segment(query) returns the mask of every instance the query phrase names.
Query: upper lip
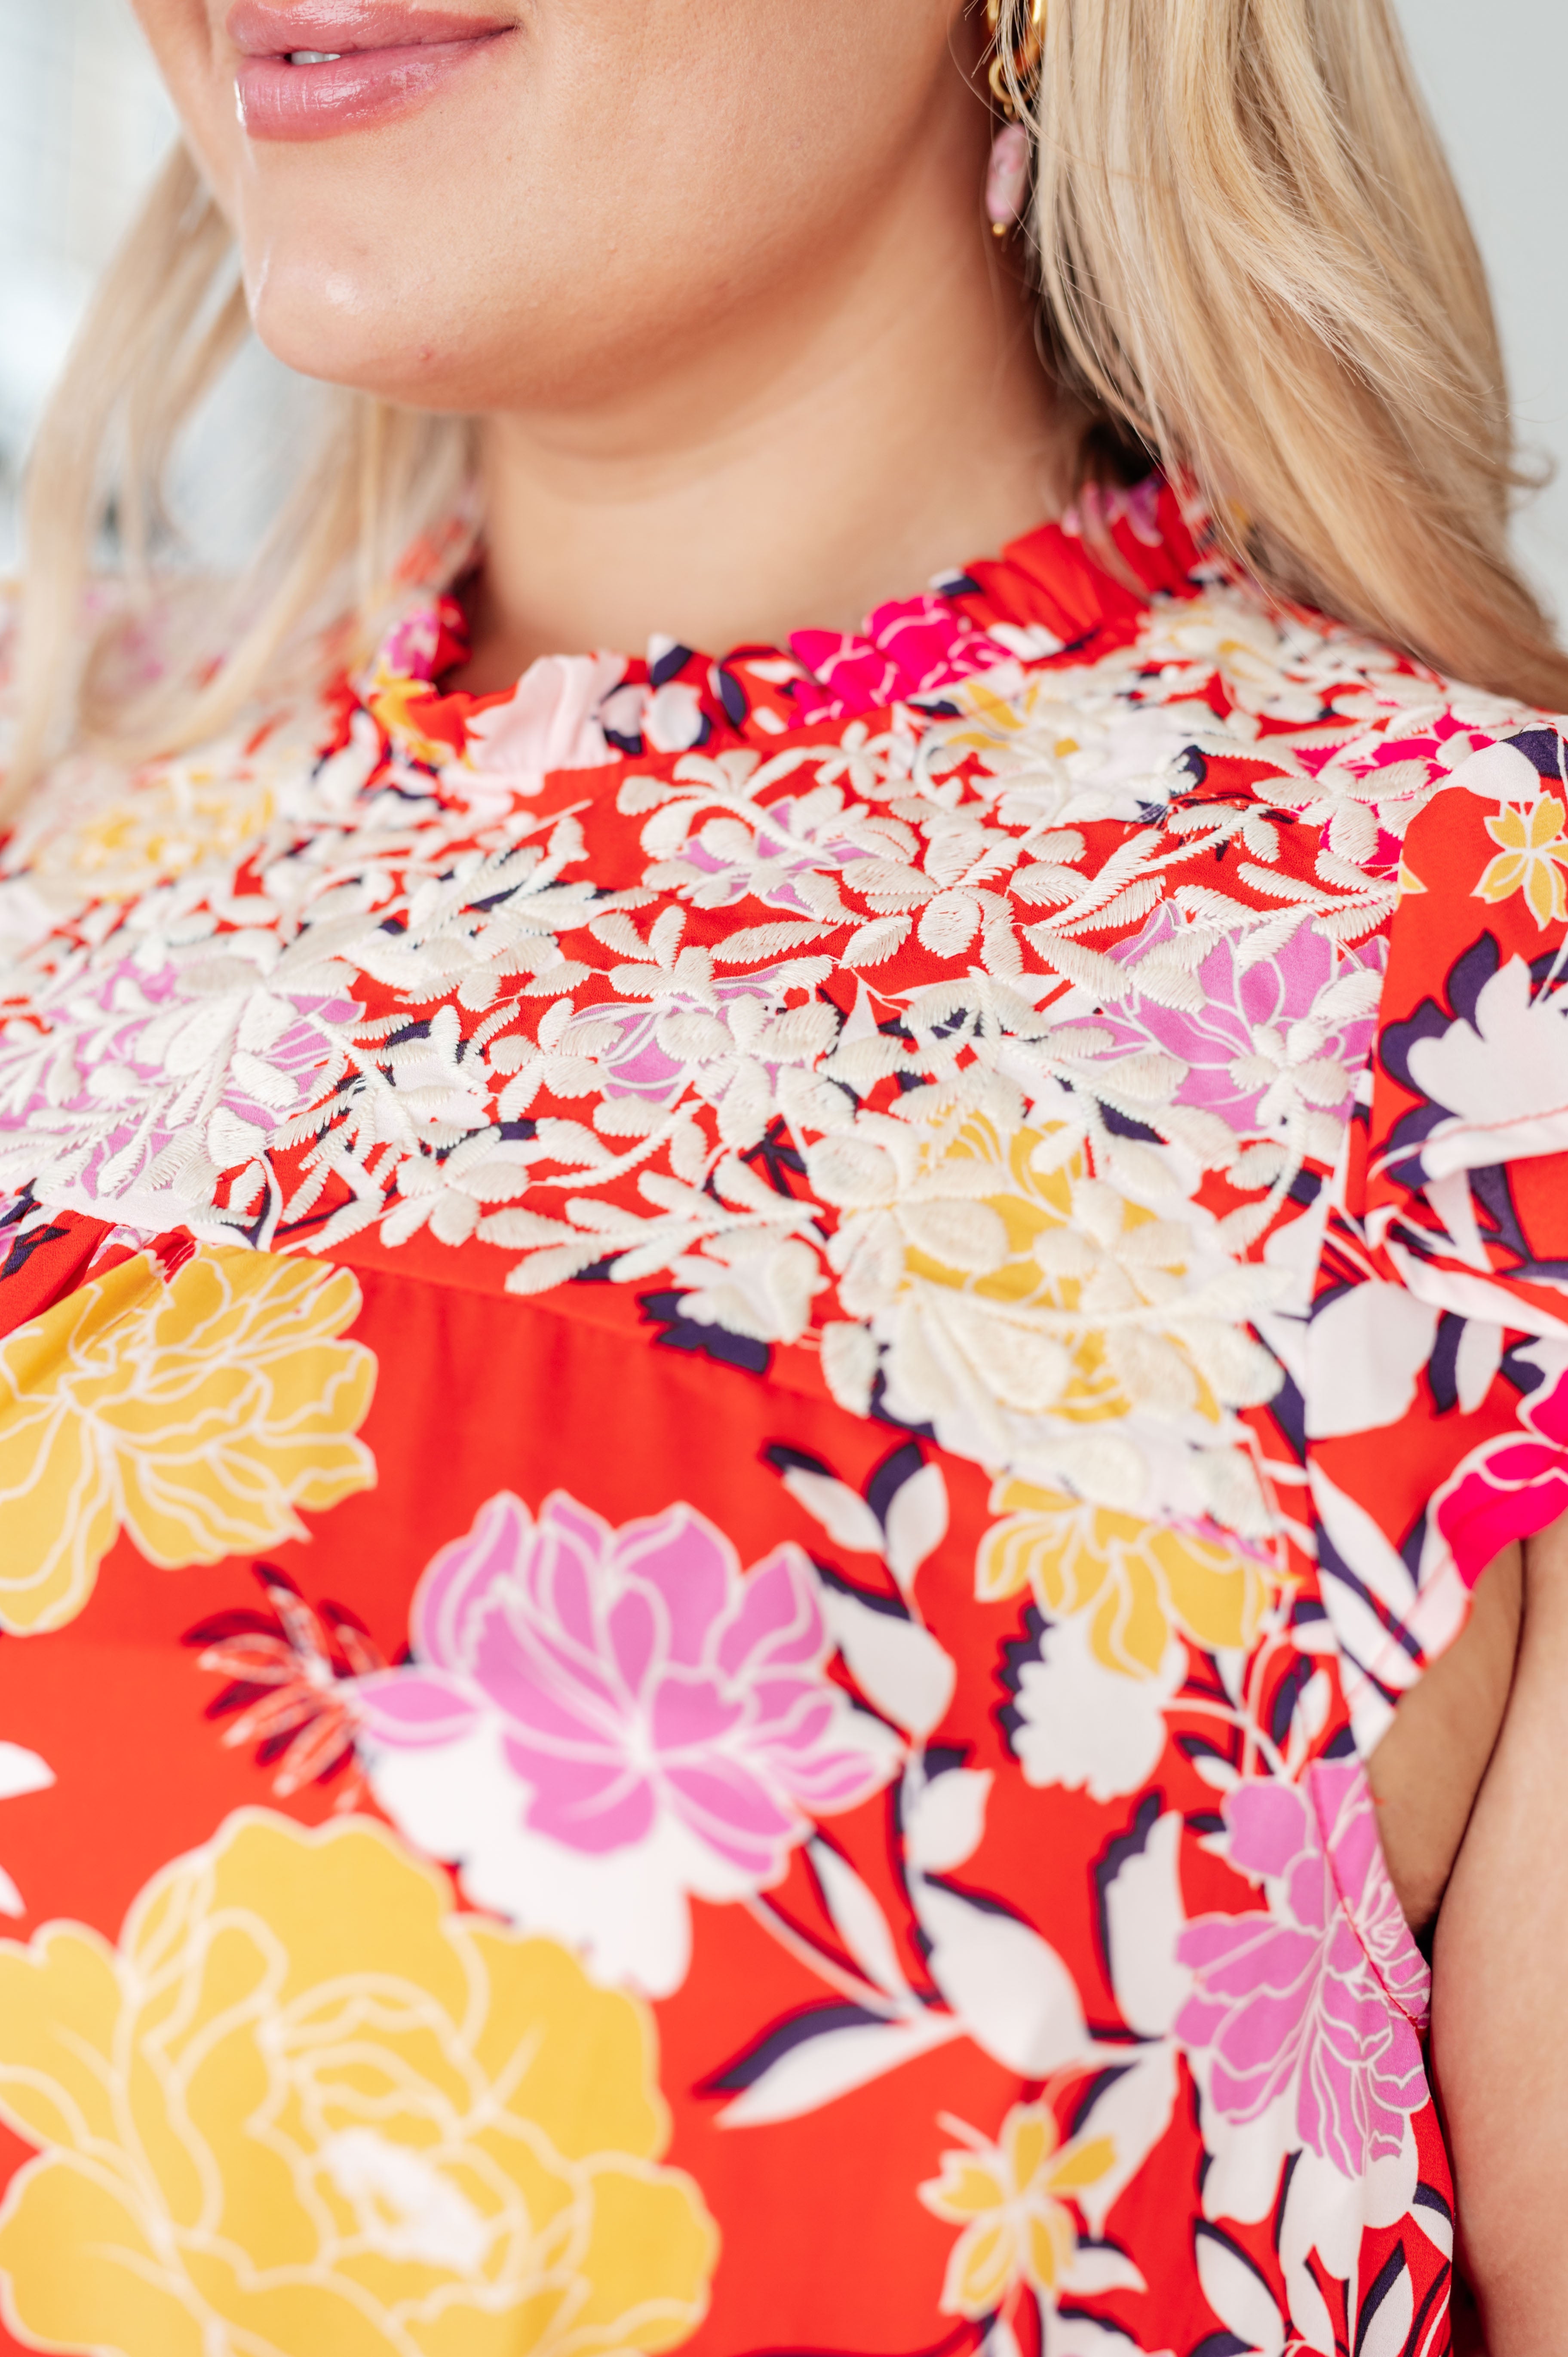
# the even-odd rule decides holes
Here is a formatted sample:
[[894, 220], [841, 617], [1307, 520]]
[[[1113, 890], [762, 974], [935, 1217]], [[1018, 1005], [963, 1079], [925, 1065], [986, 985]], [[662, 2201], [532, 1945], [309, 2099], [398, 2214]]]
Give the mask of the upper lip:
[[286, 0], [235, 0], [225, 21], [229, 38], [239, 53], [249, 58], [280, 58], [306, 49], [335, 54], [422, 46], [478, 38], [510, 28], [512, 16], [410, 5], [403, 0], [309, 0], [308, 5], [289, 5]]

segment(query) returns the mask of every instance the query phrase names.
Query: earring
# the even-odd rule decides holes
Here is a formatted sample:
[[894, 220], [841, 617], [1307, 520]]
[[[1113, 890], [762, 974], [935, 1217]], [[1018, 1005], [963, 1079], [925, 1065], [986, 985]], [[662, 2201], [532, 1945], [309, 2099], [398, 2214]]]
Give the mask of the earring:
[[1018, 0], [1016, 15], [1021, 16], [1027, 6], [1027, 22], [1017, 40], [1010, 61], [996, 47], [1005, 0], [986, 0], [987, 23], [994, 51], [989, 70], [989, 83], [993, 97], [1010, 121], [1017, 120], [1016, 91], [1030, 98], [1037, 86], [1047, 28], [1047, 0]]
[[1004, 239], [1020, 220], [1026, 203], [1030, 169], [1029, 140], [1021, 124], [1010, 123], [1000, 128], [992, 145], [985, 190], [985, 211], [994, 237]]
[[[1028, 0], [1028, 23], [1009, 60], [998, 48], [988, 70], [992, 96], [1006, 119], [993, 143], [986, 183], [985, 210], [994, 237], [1004, 239], [1022, 217], [1027, 199], [1030, 167], [1029, 139], [1019, 115], [1019, 96], [1027, 101], [1037, 86], [1045, 40], [1047, 0]], [[987, 21], [994, 47], [1000, 28], [1004, 0], [987, 0]]]

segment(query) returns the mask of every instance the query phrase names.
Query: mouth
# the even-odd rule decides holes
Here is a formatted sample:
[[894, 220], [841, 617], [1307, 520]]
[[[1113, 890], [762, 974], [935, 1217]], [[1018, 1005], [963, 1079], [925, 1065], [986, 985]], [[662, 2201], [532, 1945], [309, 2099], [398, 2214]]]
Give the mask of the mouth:
[[514, 19], [400, 5], [400, 0], [312, 0], [305, 6], [287, 5], [287, 0], [237, 0], [227, 19], [228, 37], [240, 56], [234, 88], [242, 127], [253, 141], [304, 141], [336, 136], [409, 112], [436, 94], [516, 27]]

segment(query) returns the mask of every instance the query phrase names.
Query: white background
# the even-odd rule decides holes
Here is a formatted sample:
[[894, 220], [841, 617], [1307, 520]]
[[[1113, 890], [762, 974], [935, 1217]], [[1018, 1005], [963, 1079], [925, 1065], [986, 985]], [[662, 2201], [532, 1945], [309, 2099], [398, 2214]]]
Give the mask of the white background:
[[1550, 490], [1521, 514], [1518, 529], [1520, 550], [1568, 629], [1568, 174], [1563, 156], [1568, 102], [1568, 0], [1402, 0], [1405, 27], [1492, 276], [1513, 393], [1525, 446], [1557, 459], [1559, 475]]
[[[0, 543], [7, 532], [6, 508], [32, 423], [93, 279], [113, 248], [170, 135], [171, 119], [124, 0], [0, 0]], [[1527, 563], [1568, 623], [1568, 173], [1562, 152], [1568, 89], [1568, 0], [1401, 0], [1408, 34], [1492, 272], [1513, 387], [1527, 447], [1559, 464], [1557, 483], [1520, 516], [1520, 546]], [[201, 508], [214, 553], [237, 554], [269, 511], [287, 404], [275, 370], [252, 358], [202, 439], [186, 502]]]

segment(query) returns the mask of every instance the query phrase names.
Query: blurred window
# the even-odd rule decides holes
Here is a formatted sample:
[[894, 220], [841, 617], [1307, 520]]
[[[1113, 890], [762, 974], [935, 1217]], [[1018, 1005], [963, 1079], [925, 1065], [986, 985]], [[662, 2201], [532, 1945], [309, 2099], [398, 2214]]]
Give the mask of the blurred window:
[[[17, 480], [37, 418], [93, 288], [176, 135], [177, 123], [127, 0], [0, 0], [0, 565], [16, 565]], [[311, 409], [310, 393], [252, 347], [231, 373], [182, 456], [172, 504], [198, 561], [231, 566], [244, 556], [276, 510], [288, 463]]]
[[85, 302], [174, 134], [174, 118], [125, 0], [0, 0], [0, 495], [14, 500], [16, 475], [37, 414], [65, 353]]

